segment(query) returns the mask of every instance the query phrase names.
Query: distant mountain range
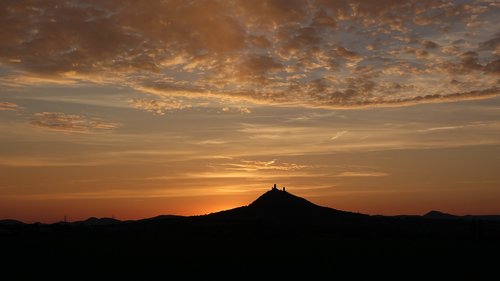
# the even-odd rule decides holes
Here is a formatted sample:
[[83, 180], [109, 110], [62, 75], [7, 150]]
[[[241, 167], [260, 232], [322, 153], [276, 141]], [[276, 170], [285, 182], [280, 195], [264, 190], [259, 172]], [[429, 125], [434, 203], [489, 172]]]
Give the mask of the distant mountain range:
[[[212, 219], [255, 219], [280, 221], [293, 221], [310, 220], [317, 221], [332, 218], [348, 220], [357, 219], [366, 219], [370, 217], [405, 218], [417, 218], [447, 220], [461, 220], [470, 221], [474, 220], [491, 221], [500, 221], [500, 215], [469, 215], [459, 216], [433, 210], [421, 216], [415, 215], [383, 216], [379, 215], [375, 216], [370, 216], [365, 214], [349, 212], [321, 206], [315, 204], [303, 198], [294, 195], [286, 191], [273, 188], [259, 197], [249, 205], [221, 211], [205, 215], [187, 217], [175, 215], [160, 215], [155, 217], [137, 220], [132, 220], [122, 221], [112, 218], [101, 218], [91, 217], [82, 221], [69, 222], [66, 224], [75, 225], [96, 226], [109, 225], [113, 225], [121, 223], [139, 223], [161, 221], [184, 218]], [[20, 221], [11, 219], [0, 220], [0, 225], [20, 225], [25, 223]]]
[[437, 219], [458, 220], [468, 220], [466, 221], [474, 220], [495, 221], [500, 221], [500, 215], [469, 215], [459, 216], [446, 213], [434, 210], [433, 210], [423, 215], [424, 218], [433, 219]]

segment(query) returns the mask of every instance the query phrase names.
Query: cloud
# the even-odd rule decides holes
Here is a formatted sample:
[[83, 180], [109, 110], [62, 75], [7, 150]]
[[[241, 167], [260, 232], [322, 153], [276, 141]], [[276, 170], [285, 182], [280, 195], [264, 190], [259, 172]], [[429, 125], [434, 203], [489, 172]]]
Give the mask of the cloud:
[[160, 115], [164, 115], [166, 112], [191, 108], [191, 105], [185, 104], [180, 100], [170, 97], [164, 97], [161, 99], [156, 99], [136, 98], [131, 100], [130, 102], [135, 108], [154, 113]]
[[251, 111], [249, 108], [243, 107], [238, 107], [238, 109], [237, 109], [240, 113], [244, 114], [248, 114], [252, 112]]
[[338, 139], [347, 133], [349, 132], [347, 131], [340, 131], [330, 138], [330, 140], [334, 140]]
[[226, 144], [227, 142], [222, 140], [216, 139], [209, 139], [211, 140], [194, 141], [192, 143], [200, 145], [217, 145]]
[[238, 75], [243, 77], [248, 76], [255, 77], [255, 76], [259, 77], [264, 75], [270, 72], [276, 71], [283, 67], [282, 65], [272, 58], [267, 56], [251, 56], [253, 57], [246, 58], [241, 64], [238, 70]]
[[40, 112], [35, 114], [31, 120], [31, 124], [38, 127], [45, 128], [52, 130], [66, 132], [88, 133], [89, 132], [104, 132], [112, 130], [118, 127], [118, 124], [104, 121], [100, 119], [96, 118], [91, 118], [79, 115], [75, 115], [67, 114], [60, 112]]
[[[383, 106], [387, 107], [411, 105], [427, 103], [446, 102], [465, 100], [472, 100], [490, 98], [500, 95], [500, 88], [494, 87], [493, 88], [479, 91], [462, 92], [444, 95], [440, 94], [430, 94], [418, 96], [397, 98], [390, 100], [377, 100], [377, 102], [373, 102], [368, 100], [351, 101], [346, 101], [344, 105], [346, 107], [358, 108]], [[331, 95], [332, 105], [338, 103], [337, 99], [342, 99], [347, 93], [336, 92]]]
[[22, 108], [18, 105], [14, 103], [10, 102], [1, 102], [0, 100], [0, 111], [16, 111], [20, 109]]
[[345, 48], [341, 46], [340, 46], [336, 48], [335, 47], [335, 52], [338, 57], [343, 58], [350, 60], [358, 60], [360, 59], [360, 55], [358, 53], [348, 50]]
[[419, 132], [424, 132], [441, 131], [445, 131], [454, 130], [462, 128], [464, 128], [464, 126], [445, 126], [443, 127], [435, 127], [419, 130]]
[[439, 47], [439, 45], [432, 41], [428, 40], [424, 40], [421, 42], [422, 46], [423, 46], [427, 49], [435, 49]]
[[343, 172], [337, 175], [334, 176], [336, 177], [383, 177], [388, 176], [388, 174], [383, 172], [352, 172], [346, 171], [348, 172]]
[[444, 126], [436, 127], [432, 127], [418, 130], [418, 132], [428, 132], [445, 131], [456, 130], [470, 128], [478, 128], [482, 127], [495, 126], [495, 123], [475, 122], [471, 123], [468, 123], [468, 124]]
[[480, 50], [497, 50], [500, 45], [500, 33], [497, 33], [494, 37], [486, 41], [482, 42], [479, 44]]
[[[0, 84], [12, 86], [27, 77], [34, 81], [56, 81], [68, 84], [72, 81], [108, 83], [129, 87], [159, 97], [152, 99], [138, 99], [132, 102], [137, 108], [160, 114], [186, 107], [164, 97], [183, 98], [203, 97], [232, 103], [242, 100], [259, 104], [312, 107], [339, 108], [394, 106], [475, 98], [487, 98], [498, 95], [499, 52], [498, 37], [488, 26], [498, 26], [500, 6], [477, 0], [444, 3], [438, 0], [418, 1], [373, 1], [355, 0], [329, 1], [325, 0], [185, 1], [134, 1], [128, 0], [90, 1], [84, 5], [75, 0], [60, 2], [19, 0], [4, 2], [0, 8], [0, 67], [10, 74], [0, 79]], [[474, 81], [450, 87], [445, 81]]]
[[494, 61], [489, 63], [486, 65], [484, 67], [485, 72], [494, 73], [496, 74], [500, 74], [500, 59], [498, 59]]
[[292, 163], [277, 162], [277, 160], [263, 161], [256, 161], [242, 160], [237, 163], [227, 163], [221, 164], [226, 170], [241, 171], [249, 172], [254, 171], [263, 171], [267, 170], [282, 171], [294, 171], [304, 169], [311, 166]]
[[252, 112], [251, 109], [250, 109], [246, 107], [223, 107], [222, 110], [222, 112], [226, 112], [229, 113], [234, 112], [242, 114], [250, 114]]

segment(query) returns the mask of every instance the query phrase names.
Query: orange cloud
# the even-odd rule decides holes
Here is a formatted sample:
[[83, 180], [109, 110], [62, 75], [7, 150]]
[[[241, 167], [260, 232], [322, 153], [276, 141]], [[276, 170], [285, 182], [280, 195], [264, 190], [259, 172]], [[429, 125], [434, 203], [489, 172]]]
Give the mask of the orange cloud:
[[222, 112], [227, 112], [229, 113], [234, 112], [242, 114], [250, 114], [252, 110], [246, 107], [223, 107], [222, 110]]
[[[54, 5], [49, 2], [20, 0], [4, 3], [0, 9], [0, 22], [4, 30], [0, 34], [0, 66], [19, 76], [38, 77], [42, 80], [75, 79], [79, 81], [104, 81], [129, 87], [158, 96], [185, 97], [203, 96], [220, 101], [239, 100], [275, 105], [335, 108], [403, 105], [473, 98], [486, 98], [498, 95], [499, 51], [498, 34], [491, 34], [491, 26], [497, 26], [499, 7], [492, 2], [471, 0], [464, 3], [444, 3], [438, 0], [418, 1], [346, 1], [306, 0], [206, 1], [91, 1], [83, 6], [72, 0]], [[139, 108], [159, 114], [182, 106], [170, 101], [139, 100], [132, 102]], [[13, 85], [15, 76], [6, 76], [0, 84]], [[451, 80], [476, 82], [448, 86]]]
[[16, 111], [20, 109], [21, 107], [18, 105], [14, 103], [10, 102], [0, 102], [0, 111]]
[[283, 163], [276, 160], [264, 161], [256, 161], [242, 160], [237, 163], [230, 163], [220, 164], [228, 170], [239, 171], [247, 171], [245, 172], [258, 171], [270, 170], [281, 171], [294, 171], [310, 167], [310, 166], [292, 163]]
[[136, 108], [140, 109], [160, 115], [164, 115], [168, 111], [180, 110], [191, 107], [191, 105], [182, 103], [184, 102], [173, 98], [165, 97], [161, 100], [157, 99], [132, 99], [131, 104]]
[[84, 116], [78, 115], [73, 115], [67, 114], [60, 112], [40, 112], [35, 114], [31, 121], [32, 125], [39, 127], [57, 131], [85, 133], [90, 132], [103, 132], [107, 131], [112, 130], [118, 127], [118, 124], [104, 121], [96, 118], [89, 118]]
[[388, 176], [388, 174], [383, 172], [343, 172], [334, 176], [336, 177], [383, 177]]

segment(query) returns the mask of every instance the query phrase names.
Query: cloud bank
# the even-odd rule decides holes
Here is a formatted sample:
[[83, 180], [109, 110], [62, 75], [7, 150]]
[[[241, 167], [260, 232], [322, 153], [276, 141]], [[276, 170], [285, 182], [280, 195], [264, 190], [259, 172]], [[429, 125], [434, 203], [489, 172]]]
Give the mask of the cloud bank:
[[[198, 97], [276, 105], [337, 108], [408, 105], [412, 104], [493, 97], [500, 94], [500, 36], [498, 32], [500, 7], [497, 2], [484, 0], [466, 1], [433, 0], [417, 1], [392, 0], [374, 1], [279, 0], [233, 1], [134, 1], [130, 0], [84, 1], [51, 1], [5, 0], [0, 7], [0, 68], [18, 82], [19, 76], [38, 77], [43, 80], [69, 80], [98, 81], [131, 87], [140, 91], [164, 97]], [[139, 100], [133, 102], [137, 107], [160, 114], [185, 105]], [[10, 79], [4, 78], [0, 82], [8, 86]]]

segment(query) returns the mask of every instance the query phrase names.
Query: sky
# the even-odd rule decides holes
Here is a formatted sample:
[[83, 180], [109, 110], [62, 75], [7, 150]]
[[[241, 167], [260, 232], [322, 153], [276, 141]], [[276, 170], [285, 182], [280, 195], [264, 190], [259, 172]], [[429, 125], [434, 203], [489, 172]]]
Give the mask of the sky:
[[500, 2], [493, 0], [458, 1], [440, 0], [409, 1], [401, 0], [362, 1], [292, 0], [215, 1], [49, 0], [45, 1], [3, 0], [0, 4], [0, 188], [0, 218], [11, 218], [29, 222], [56, 222], [66, 217], [74, 222], [91, 216], [136, 219], [164, 214], [199, 215], [248, 204], [275, 184], [322, 206], [370, 214], [422, 214], [434, 209], [457, 214], [500, 214], [500, 16]]

